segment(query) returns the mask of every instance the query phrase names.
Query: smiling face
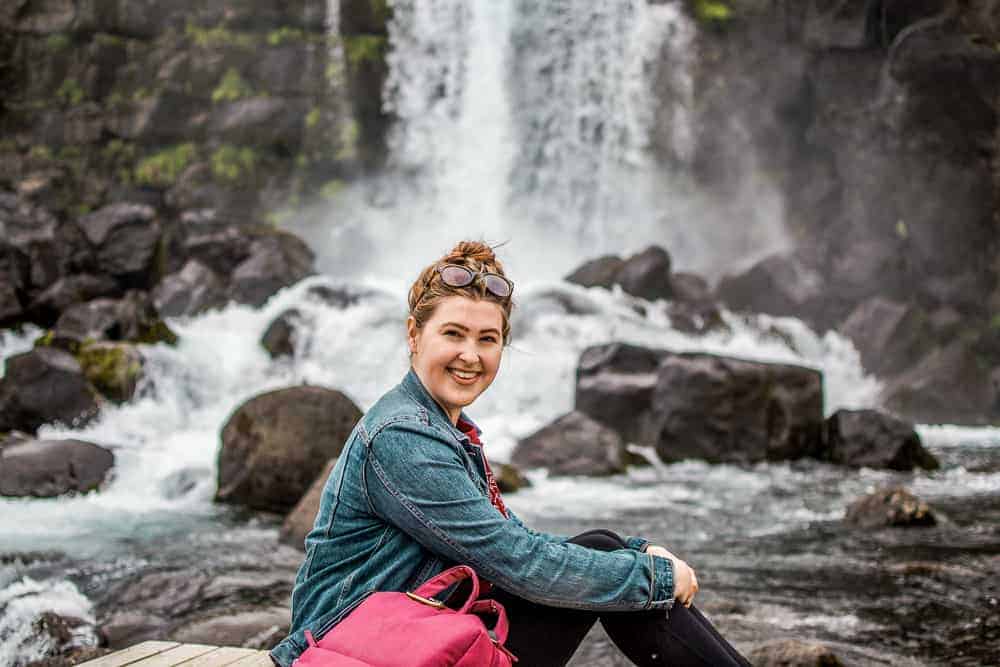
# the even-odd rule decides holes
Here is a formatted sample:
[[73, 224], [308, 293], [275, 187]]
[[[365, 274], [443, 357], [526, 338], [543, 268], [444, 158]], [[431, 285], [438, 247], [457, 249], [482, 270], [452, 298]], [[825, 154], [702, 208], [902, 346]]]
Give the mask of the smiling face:
[[490, 300], [476, 300], [463, 296], [450, 296], [441, 301], [424, 327], [418, 329], [414, 318], [410, 316], [407, 321], [408, 342], [412, 354], [411, 363], [418, 377], [434, 399], [445, 411], [453, 424], [457, 423], [459, 413], [489, 387], [496, 375], [502, 354], [502, 315], [500, 305]]

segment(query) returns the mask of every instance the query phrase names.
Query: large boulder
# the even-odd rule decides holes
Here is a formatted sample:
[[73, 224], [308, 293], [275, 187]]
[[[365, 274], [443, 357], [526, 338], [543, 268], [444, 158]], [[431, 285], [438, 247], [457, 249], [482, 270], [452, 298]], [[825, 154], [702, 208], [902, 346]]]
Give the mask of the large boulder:
[[652, 444], [650, 435], [652, 399], [656, 385], [659, 365], [666, 352], [623, 343], [612, 343], [587, 348], [582, 352], [577, 366], [574, 408], [605, 424], [620, 434], [625, 441], [643, 444]]
[[223, 282], [216, 273], [196, 259], [191, 259], [178, 271], [164, 277], [152, 292], [153, 303], [162, 317], [192, 316], [225, 305], [227, 298]]
[[296, 323], [302, 317], [301, 310], [292, 307], [280, 313], [270, 324], [262, 336], [260, 342], [273, 360], [284, 356], [293, 357], [295, 352], [295, 339]]
[[700, 353], [669, 354], [660, 364], [652, 396], [651, 433], [659, 457], [665, 461], [693, 458], [719, 463], [724, 462], [746, 463], [795, 459], [819, 454], [822, 441], [823, 415], [822, 375], [819, 371], [794, 365], [764, 363]]
[[825, 320], [822, 304], [824, 297], [822, 276], [793, 255], [779, 254], [766, 258], [741, 274], [723, 277], [716, 289], [716, 297], [727, 306], [735, 310], [786, 316], [804, 317], [814, 322]]
[[57, 320], [61, 313], [74, 305], [102, 297], [119, 297], [123, 290], [111, 276], [82, 273], [70, 275], [60, 279], [33, 299], [29, 307], [33, 320], [45, 326], [52, 326]]
[[338, 456], [349, 434], [362, 415], [358, 407], [340, 391], [314, 386], [295, 386], [258, 395], [237, 408], [221, 431], [222, 445], [218, 457], [218, 482], [217, 501], [244, 505], [257, 509], [285, 513], [294, 507], [329, 460]]
[[8, 358], [5, 363], [5, 373], [0, 382], [0, 431], [16, 429], [32, 432], [45, 423], [59, 422], [68, 425], [83, 424], [99, 412], [99, 398], [96, 391], [87, 380], [76, 358], [65, 350], [43, 346]]
[[657, 246], [651, 246], [641, 252], [626, 259], [622, 267], [617, 273], [616, 280], [625, 292], [648, 300], [667, 299], [672, 298], [671, 279], [671, 260], [666, 250]]
[[564, 278], [566, 281], [588, 287], [600, 286], [610, 289], [617, 281], [617, 277], [625, 262], [620, 257], [612, 255], [606, 255], [586, 262], [574, 270]]
[[133, 345], [127, 343], [105, 342], [82, 343], [75, 355], [88, 381], [105, 397], [117, 403], [127, 402], [133, 398], [142, 375], [144, 360], [138, 349]]
[[626, 453], [624, 440], [615, 431], [580, 412], [572, 411], [534, 433], [518, 441], [511, 457], [512, 463], [525, 468], [547, 467], [551, 475], [578, 475], [601, 476], [624, 472], [626, 468]]
[[11, 496], [52, 497], [72, 492], [89, 492], [99, 487], [114, 465], [114, 456], [111, 451], [92, 443], [75, 440], [26, 440], [3, 446], [0, 450], [0, 495]]
[[316, 477], [309, 489], [286, 516], [279, 534], [279, 542], [304, 550], [304, 541], [307, 534], [312, 528], [316, 518], [326, 482], [336, 464], [336, 459], [331, 459], [321, 473]]
[[161, 236], [161, 230], [154, 208], [142, 204], [114, 203], [79, 219], [77, 224], [94, 249], [98, 265], [109, 274], [129, 279], [142, 286], [155, 285], [156, 279], [152, 274], [154, 267], [154, 260]]
[[921, 527], [932, 526], [937, 523], [935, 514], [927, 504], [902, 487], [882, 489], [860, 498], [851, 504], [846, 511], [845, 522], [850, 525], [862, 528], [901, 527]]
[[937, 459], [922, 446], [920, 439], [912, 424], [890, 415], [874, 410], [838, 410], [826, 420], [826, 449], [823, 458], [834, 463], [857, 467], [884, 468], [909, 471], [914, 468], [935, 469], [939, 467]]
[[783, 639], [769, 642], [752, 650], [747, 657], [751, 664], [757, 667], [843, 667], [844, 664], [830, 648], [821, 644], [790, 639]]
[[57, 321], [53, 331], [53, 343], [70, 348], [91, 341], [125, 341], [151, 344], [161, 342], [174, 344], [178, 338], [161, 319], [147, 293], [131, 289], [122, 299], [112, 299], [102, 298], [75, 305], [66, 310]]
[[312, 273], [313, 254], [306, 244], [297, 237], [286, 233], [276, 233], [268, 237], [263, 237], [257, 240], [250, 246], [249, 257], [239, 264], [233, 271], [230, 290], [231, 297], [240, 302], [258, 306], [262, 305], [278, 290], [296, 283]]
[[859, 304], [839, 330], [852, 340], [859, 351], [864, 368], [868, 371], [880, 375], [900, 372], [925, 352], [932, 341], [930, 325], [927, 317], [919, 307], [894, 301], [881, 297], [874, 297]]

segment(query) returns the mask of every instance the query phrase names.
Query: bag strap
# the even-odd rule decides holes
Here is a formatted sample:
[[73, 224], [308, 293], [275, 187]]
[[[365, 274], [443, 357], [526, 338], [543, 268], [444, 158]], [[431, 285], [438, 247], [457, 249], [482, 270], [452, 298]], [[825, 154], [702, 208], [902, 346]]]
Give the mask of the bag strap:
[[485, 599], [474, 602], [470, 608], [469, 613], [480, 615], [492, 615], [496, 617], [496, 621], [490, 633], [492, 638], [500, 645], [505, 643], [509, 633], [509, 624], [505, 609], [501, 603], [491, 599]]
[[478, 601], [480, 590], [480, 584], [477, 574], [471, 567], [464, 565], [458, 565], [447, 570], [428, 580], [415, 590], [414, 594], [425, 598], [429, 598], [451, 586], [466, 579], [470, 579], [472, 585], [469, 597], [457, 611], [459, 613], [467, 613], [474, 602]]

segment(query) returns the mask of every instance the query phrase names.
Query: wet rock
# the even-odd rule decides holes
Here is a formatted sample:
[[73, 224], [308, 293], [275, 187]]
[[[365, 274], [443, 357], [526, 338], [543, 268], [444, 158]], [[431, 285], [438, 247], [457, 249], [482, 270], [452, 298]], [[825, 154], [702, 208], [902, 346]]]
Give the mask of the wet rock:
[[864, 368], [870, 372], [881, 375], [896, 373], [902, 370], [927, 350], [932, 340], [932, 333], [925, 314], [920, 308], [880, 297], [874, 297], [859, 304], [839, 330], [852, 340], [859, 351]]
[[231, 297], [240, 302], [260, 307], [278, 290], [296, 283], [312, 273], [313, 253], [299, 238], [287, 233], [276, 233], [270, 237], [257, 240], [250, 247], [249, 257], [238, 265], [233, 272], [230, 290]]
[[756, 648], [747, 655], [749, 662], [756, 667], [843, 667], [844, 664], [830, 648], [820, 644], [787, 639], [770, 642]]
[[696, 301], [684, 301], [676, 299], [669, 303], [667, 312], [673, 329], [690, 334], [704, 334], [714, 330], [727, 328], [716, 304], [710, 300]]
[[331, 459], [321, 473], [313, 482], [308, 490], [286, 517], [279, 534], [279, 542], [304, 550], [304, 538], [312, 528], [318, 512], [323, 490], [327, 480], [336, 464], [336, 459]]
[[180, 271], [164, 277], [152, 292], [153, 303], [162, 317], [190, 316], [224, 306], [228, 301], [223, 283], [217, 274], [199, 261], [192, 259], [187, 262]]
[[57, 422], [69, 425], [76, 425], [84, 423], [96, 415], [99, 409], [99, 400], [96, 392], [87, 380], [77, 360], [69, 353], [56, 348], [39, 347], [30, 351], [10, 357], [6, 360], [4, 377], [0, 381], [0, 431], [16, 429], [34, 433], [42, 424]]
[[661, 362], [651, 400], [651, 432], [659, 457], [666, 462], [694, 458], [716, 463], [725, 462], [745, 463], [794, 459], [817, 455], [822, 442], [822, 375], [819, 371], [792, 365], [755, 362], [709, 354], [687, 353], [669, 355]]
[[574, 411], [567, 414], [518, 442], [511, 456], [511, 461], [516, 465], [526, 468], [547, 467], [551, 475], [577, 475], [602, 476], [625, 472], [625, 443], [616, 432], [580, 412]]
[[25, 667], [66, 667], [99, 657], [109, 651], [99, 646], [99, 639], [90, 622], [80, 618], [63, 616], [51, 611], [45, 611], [32, 622], [33, 642], [45, 647], [45, 657], [31, 661]]
[[910, 471], [914, 468], [937, 469], [939, 464], [935, 457], [922, 446], [920, 439], [912, 424], [890, 415], [873, 410], [838, 410], [826, 420], [826, 449], [823, 458], [834, 463], [856, 467], [885, 468]]
[[109, 274], [130, 279], [136, 285], [148, 286], [156, 283], [156, 277], [152, 275], [154, 258], [161, 236], [161, 229], [154, 208], [141, 204], [115, 203], [79, 219], [77, 224], [94, 249], [98, 265]]
[[641, 252], [626, 259], [623, 266], [617, 273], [616, 280], [625, 292], [641, 298], [651, 300], [672, 298], [671, 277], [671, 260], [668, 253], [663, 248], [656, 246], [651, 246]]
[[819, 273], [807, 267], [804, 263], [794, 256], [778, 254], [764, 259], [742, 274], [723, 277], [716, 290], [716, 297], [731, 309], [776, 315], [802, 317], [814, 322], [822, 320], [823, 280]]
[[162, 616], [129, 609], [115, 610], [101, 623], [100, 628], [101, 633], [106, 639], [110, 650], [121, 650], [145, 640], [157, 640], [162, 639], [168, 626], [168, 620]]
[[[502, 493], [514, 493], [522, 488], [531, 487], [531, 482], [515, 465], [491, 461], [490, 464], [491, 468], [494, 473], [499, 489]], [[625, 463], [631, 463], [627, 458]]]
[[33, 319], [44, 326], [52, 326], [57, 320], [60, 314], [71, 306], [98, 298], [120, 296], [122, 290], [118, 283], [111, 276], [82, 273], [68, 276], [60, 279], [36, 297], [29, 306]]
[[53, 342], [62, 346], [78, 345], [88, 341], [123, 341], [152, 344], [162, 342], [174, 344], [178, 338], [161, 319], [147, 293], [132, 289], [121, 299], [96, 299], [70, 307], [58, 320], [53, 331]]
[[76, 440], [29, 440], [5, 446], [0, 451], [0, 495], [11, 496], [52, 497], [72, 492], [86, 493], [99, 487], [114, 464], [114, 455], [108, 450], [95, 444]]
[[147, 616], [167, 619], [184, 617], [202, 606], [203, 591], [211, 580], [211, 576], [205, 572], [175, 570], [147, 572], [140, 576], [120, 583], [111, 590], [116, 609], [138, 611]]
[[302, 103], [285, 98], [255, 97], [235, 101], [217, 108], [209, 130], [214, 135], [236, 144], [262, 145], [281, 144], [288, 146], [300, 145], [304, 124], [303, 120], [308, 110], [300, 108]]
[[657, 374], [660, 362], [665, 357], [666, 352], [623, 343], [613, 343], [586, 348], [582, 353], [577, 366], [574, 408], [603, 423], [619, 433], [626, 442], [652, 444], [650, 429], [652, 398], [657, 381]]
[[0, 326], [5, 324], [19, 321], [24, 313], [24, 309], [20, 299], [12, 284], [2, 275], [0, 275]]
[[142, 377], [143, 357], [135, 346], [125, 343], [105, 342], [83, 343], [75, 355], [87, 379], [105, 397], [117, 403], [127, 402], [133, 398], [139, 381]]
[[[285, 637], [290, 626], [291, 612], [288, 607], [278, 606], [272, 606], [262, 609], [222, 613], [217, 616], [184, 624], [169, 633], [169, 638], [174, 641], [229, 646], [246, 646], [252, 648], [269, 648]], [[268, 645], [261, 646], [262, 642]]]
[[212, 476], [212, 471], [208, 468], [195, 467], [193, 468], [184, 468], [169, 475], [160, 482], [159, 487], [161, 495], [167, 499], [175, 499], [180, 498], [190, 493], [200, 485], [208, 483]]
[[913, 527], [932, 526], [937, 523], [935, 514], [927, 504], [902, 487], [894, 487], [880, 490], [856, 500], [848, 508], [844, 519], [847, 524], [862, 528], [899, 527]]
[[224, 279], [231, 275], [237, 266], [249, 257], [252, 239], [247, 232], [234, 225], [229, 225], [219, 221], [214, 210], [186, 212], [182, 218], [185, 235], [183, 250], [186, 255], [207, 267]]
[[260, 342], [272, 359], [284, 356], [293, 357], [295, 352], [294, 339], [296, 328], [296, 323], [301, 317], [301, 313], [298, 309], [292, 308], [281, 313], [271, 323], [263, 334]]
[[672, 297], [674, 300], [688, 302], [700, 302], [711, 301], [712, 297], [711, 290], [708, 283], [703, 277], [693, 273], [687, 272], [676, 272], [671, 275], [670, 280]]
[[586, 262], [577, 268], [563, 279], [567, 281], [587, 287], [601, 286], [610, 289], [617, 281], [617, 277], [625, 262], [619, 256], [607, 255]]
[[338, 309], [344, 309], [357, 304], [365, 297], [369, 296], [373, 293], [369, 290], [346, 286], [313, 285], [306, 290], [306, 297], [317, 300], [331, 307]]
[[218, 482], [217, 501], [245, 505], [252, 508], [285, 513], [290, 510], [306, 492], [318, 473], [330, 459], [338, 456], [348, 436], [362, 414], [356, 405], [341, 392], [320, 387], [297, 386], [258, 395], [237, 408], [222, 430], [222, 445], [218, 458]]
[[986, 424], [1000, 420], [999, 404], [989, 377], [989, 368], [982, 368], [981, 361], [962, 339], [956, 339], [943, 346], [935, 348], [916, 364], [887, 382], [880, 396], [881, 403], [888, 409], [906, 419], [919, 423]]

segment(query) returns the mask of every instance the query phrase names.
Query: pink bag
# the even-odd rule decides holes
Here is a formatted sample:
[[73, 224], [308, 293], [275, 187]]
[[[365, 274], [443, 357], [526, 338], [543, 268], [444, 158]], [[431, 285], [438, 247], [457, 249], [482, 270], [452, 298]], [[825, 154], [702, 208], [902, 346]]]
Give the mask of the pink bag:
[[[414, 592], [375, 592], [316, 643], [310, 631], [305, 633], [309, 646], [292, 667], [510, 667], [518, 659], [503, 646], [508, 634], [508, 622], [503, 605], [491, 599], [479, 600], [480, 582], [473, 568], [461, 565], [449, 569], [424, 583]], [[472, 592], [460, 609], [454, 610], [430, 597], [467, 578], [471, 580]], [[479, 615], [497, 616], [493, 631], [488, 630]]]

